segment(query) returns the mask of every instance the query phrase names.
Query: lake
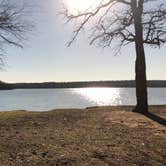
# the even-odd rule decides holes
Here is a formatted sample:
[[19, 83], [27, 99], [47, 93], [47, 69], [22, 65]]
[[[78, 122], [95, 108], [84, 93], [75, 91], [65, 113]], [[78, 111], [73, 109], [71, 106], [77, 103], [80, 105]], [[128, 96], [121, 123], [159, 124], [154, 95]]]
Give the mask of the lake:
[[[135, 92], [135, 88], [75, 88], [71, 89], [22, 89], [10, 90], [0, 91], [0, 111], [21, 110], [44, 111], [59, 108], [83, 108], [92, 106], [96, 106], [111, 105], [115, 106], [120, 105], [135, 105], [136, 101]], [[149, 104], [154, 105], [162, 105], [166, 104], [166, 88], [148, 88], [149, 96]]]

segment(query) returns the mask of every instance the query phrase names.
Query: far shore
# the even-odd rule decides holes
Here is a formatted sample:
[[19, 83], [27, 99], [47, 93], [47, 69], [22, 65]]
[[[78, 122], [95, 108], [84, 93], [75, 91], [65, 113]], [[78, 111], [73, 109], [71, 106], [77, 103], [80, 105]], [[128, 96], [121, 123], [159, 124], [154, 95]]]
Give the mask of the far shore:
[[[135, 80], [115, 80], [113, 81], [89, 81], [71, 82], [52, 82], [30, 83], [7, 83], [0, 81], [0, 90], [4, 90], [21, 89], [50, 89], [54, 88], [58, 89], [67, 88], [96, 88], [94, 87], [101, 88], [103, 87], [108, 88], [135, 88]], [[166, 86], [166, 80], [149, 80], [148, 79], [147, 84], [149, 88], [165, 88]]]
[[166, 105], [160, 106], [150, 106], [150, 112], [147, 116], [132, 112], [133, 106], [115, 106], [93, 107], [82, 109], [59, 109], [43, 112], [37, 112], [20, 110], [16, 111], [0, 111], [0, 165], [11, 166], [34, 166], [38, 165], [43, 166], [51, 166], [55, 165], [60, 166], [80, 166], [84, 165], [93, 166], [104, 166], [109, 165], [114, 166], [125, 165], [129, 166], [136, 165], [166, 166]]

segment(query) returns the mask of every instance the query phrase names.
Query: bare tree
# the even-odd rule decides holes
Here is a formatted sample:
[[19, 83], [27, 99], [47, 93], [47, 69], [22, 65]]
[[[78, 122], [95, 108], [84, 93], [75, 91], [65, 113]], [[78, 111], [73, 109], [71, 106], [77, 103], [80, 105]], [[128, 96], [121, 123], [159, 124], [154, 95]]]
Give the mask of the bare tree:
[[26, 32], [31, 31], [34, 26], [32, 25], [34, 25], [30, 16], [30, 12], [28, 8], [31, 6], [25, 6], [22, 0], [22, 4], [18, 3], [15, 3], [18, 1], [13, 2], [9, 0], [0, 0], [0, 67], [2, 67], [4, 63], [4, 56], [5, 46], [8, 45], [14, 46], [22, 48], [23, 46], [23, 41], [26, 40]]
[[146, 73], [146, 66], [144, 46], [146, 44], [152, 46], [160, 46], [166, 42], [166, 4], [165, 0], [101, 0], [101, 2], [96, 8], [92, 10], [88, 10], [75, 14], [71, 13], [66, 7], [64, 13], [63, 13], [69, 22], [76, 21], [74, 28], [72, 40], [68, 44], [69, 47], [76, 39], [80, 32], [84, 30], [87, 26], [91, 26], [90, 33], [90, 44], [98, 43], [100, 47], [101, 46], [106, 47], [110, 47], [114, 43], [119, 43], [117, 48], [119, 51], [121, 47], [133, 43], [135, 44], [136, 55], [135, 74], [136, 86], [136, 90], [137, 104], [133, 111], [144, 113], [148, 112], [148, 105]]

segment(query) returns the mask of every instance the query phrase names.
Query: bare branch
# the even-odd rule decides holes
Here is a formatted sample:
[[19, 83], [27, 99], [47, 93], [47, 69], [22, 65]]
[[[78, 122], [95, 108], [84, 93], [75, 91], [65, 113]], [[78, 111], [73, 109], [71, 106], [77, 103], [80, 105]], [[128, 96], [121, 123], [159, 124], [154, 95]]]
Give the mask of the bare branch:
[[[136, 37], [135, 39], [136, 34], [135, 29], [135, 19], [139, 15], [141, 15], [140, 19], [142, 19], [142, 23], [143, 43], [150, 45], [156, 45], [160, 46], [166, 42], [166, 5], [156, 0], [139, 0], [137, 5], [137, 0], [111, 0], [107, 1], [104, 1], [92, 11], [87, 11], [73, 15], [66, 9], [64, 14], [68, 21], [78, 20], [78, 21], [73, 32], [73, 36], [68, 45], [69, 46], [74, 42], [81, 31], [89, 24], [91, 24], [90, 45], [91, 45], [97, 42], [104, 47], [110, 47], [114, 40], [118, 40], [120, 48], [121, 47], [128, 44], [132, 42], [136, 42]], [[120, 12], [115, 8], [119, 8]], [[145, 9], [145, 4], [148, 6]], [[159, 5], [156, 5], [152, 3], [156, 3]], [[152, 4], [151, 6], [148, 4]]]
[[159, 6], [153, 9], [146, 11], [143, 13], [144, 17], [143, 25], [144, 29], [144, 42], [145, 44], [156, 45], [160, 46], [160, 45], [165, 43], [166, 41], [166, 29], [165, 25], [166, 19], [166, 7], [164, 7], [164, 4], [160, 4]]
[[[34, 27], [31, 17], [29, 17], [30, 13], [27, 9], [29, 8], [23, 4], [12, 3], [12, 1], [4, 0], [0, 0], [0, 49], [3, 55], [4, 51], [3, 50], [4, 45], [10, 45], [18, 47], [23, 48], [23, 41], [26, 40], [26, 32], [30, 32]], [[2, 56], [0, 56], [0, 66], [2, 66], [4, 57]]]
[[78, 35], [87, 23], [91, 21], [89, 20], [97, 15], [104, 9], [107, 10], [102, 15], [99, 20], [98, 23], [101, 22], [102, 18], [103, 17], [108, 14], [108, 13], [112, 8], [114, 6], [118, 3], [122, 3], [126, 5], [130, 5], [130, 3], [126, 0], [109, 0], [108, 2], [104, 3], [102, 3], [93, 11], [84, 12], [79, 14], [75, 15], [69, 13], [66, 9], [64, 14], [68, 20], [69, 21], [71, 21], [77, 19], [83, 19], [79, 25], [73, 32], [73, 36], [69, 43], [68, 42], [68, 46], [69, 46], [74, 42]]

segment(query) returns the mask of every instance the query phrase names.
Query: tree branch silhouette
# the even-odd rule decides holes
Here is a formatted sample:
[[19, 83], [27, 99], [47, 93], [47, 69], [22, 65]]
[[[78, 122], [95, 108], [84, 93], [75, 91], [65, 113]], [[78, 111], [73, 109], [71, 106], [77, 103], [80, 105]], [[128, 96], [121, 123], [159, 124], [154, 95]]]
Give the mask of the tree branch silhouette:
[[[28, 6], [24, 6], [24, 4], [20, 5], [22, 4], [12, 3], [11, 1], [7, 0], [0, 0], [0, 43], [1, 55], [5, 54], [4, 53], [4, 46], [7, 45], [14, 46], [18, 47], [23, 48], [23, 40], [24, 42], [27, 38], [26, 37], [26, 33], [31, 31], [34, 27], [34, 25], [32, 21], [29, 16], [32, 14], [27, 10], [28, 8]], [[0, 66], [2, 67], [4, 63], [3, 61], [4, 57], [5, 56], [0, 56]]]

